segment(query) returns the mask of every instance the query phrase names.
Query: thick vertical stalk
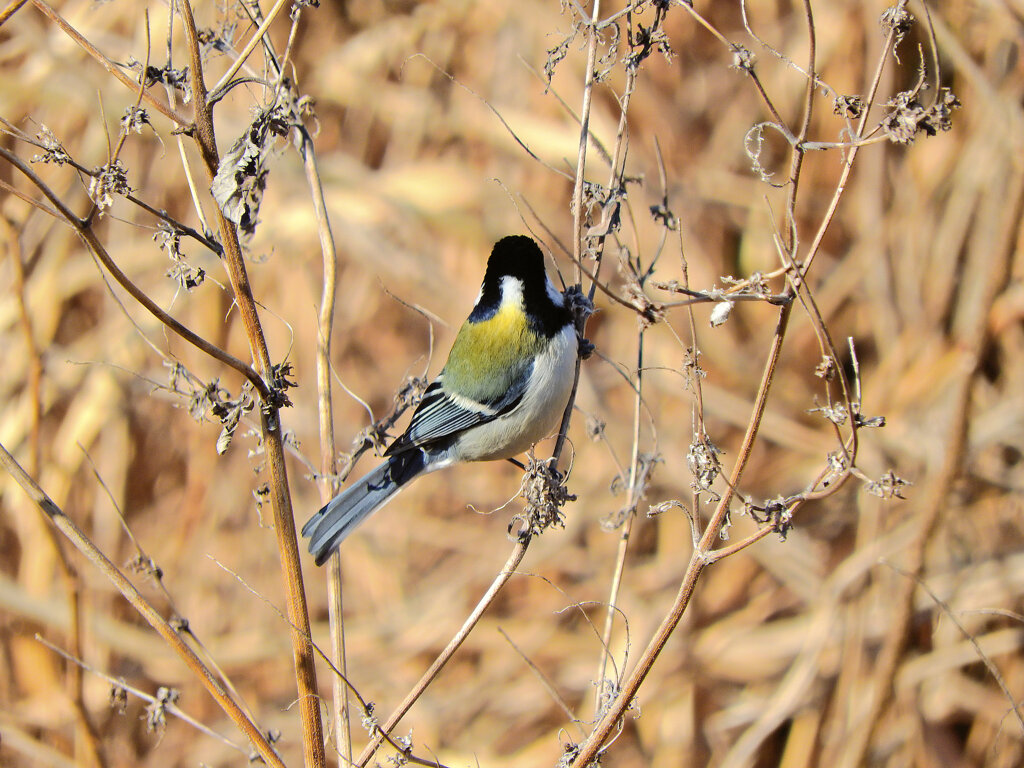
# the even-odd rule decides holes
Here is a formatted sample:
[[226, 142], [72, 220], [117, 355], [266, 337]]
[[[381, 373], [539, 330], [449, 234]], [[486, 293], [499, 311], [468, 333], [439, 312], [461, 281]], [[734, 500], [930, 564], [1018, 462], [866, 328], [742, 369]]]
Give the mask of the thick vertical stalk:
[[[287, 602], [287, 616], [292, 627], [291, 636], [303, 738], [304, 765], [320, 768], [325, 764], [325, 752], [308, 613], [286, 468], [279, 404], [263, 400], [260, 409], [261, 432], [269, 481], [269, 489]], [[265, 382], [271, 382], [272, 366], [241, 251], [236, 228], [218, 209], [216, 216], [224, 249], [223, 258], [256, 368]], [[219, 161], [212, 118], [212, 105], [208, 103], [196, 26], [188, 0], [178, 0], [190, 54], [196, 129], [195, 135], [210, 181], [216, 173]]]

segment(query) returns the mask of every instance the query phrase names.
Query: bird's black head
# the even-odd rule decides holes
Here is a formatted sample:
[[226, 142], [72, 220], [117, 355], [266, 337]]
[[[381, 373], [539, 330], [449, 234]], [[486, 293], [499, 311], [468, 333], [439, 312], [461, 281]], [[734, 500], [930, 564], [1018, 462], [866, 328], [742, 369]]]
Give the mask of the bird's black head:
[[537, 331], [549, 337], [558, 333], [571, 317], [560, 296], [548, 283], [543, 254], [534, 240], [528, 236], [514, 235], [504, 237], [495, 244], [490, 255], [479, 298], [469, 319], [473, 322], [488, 319], [502, 303], [502, 279], [508, 277], [516, 279], [522, 285], [522, 293], [526, 311], [533, 321]]
[[513, 235], [504, 237], [495, 244], [490, 255], [484, 280], [485, 288], [489, 282], [497, 286], [503, 276], [518, 277], [524, 284], [543, 283], [546, 278], [543, 254], [534, 240], [528, 236]]

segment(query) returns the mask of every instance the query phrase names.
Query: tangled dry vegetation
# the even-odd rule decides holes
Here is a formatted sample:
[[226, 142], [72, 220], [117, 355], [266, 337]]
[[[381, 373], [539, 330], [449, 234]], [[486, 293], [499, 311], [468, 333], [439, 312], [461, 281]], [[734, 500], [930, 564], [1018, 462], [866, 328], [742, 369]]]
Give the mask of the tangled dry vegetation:
[[[13, 0], [0, 9], [0, 456], [8, 473], [0, 489], [0, 765], [136, 766], [347, 763], [464, 766], [860, 766], [1015, 766], [1024, 763], [1021, 494], [1024, 489], [1024, 292], [1020, 223], [1024, 204], [1023, 3], [951, 0], [929, 14], [921, 3], [598, 2], [424, 2], [115, 4]], [[566, 489], [540, 460], [527, 483], [509, 463], [461, 467], [423, 479], [362, 528], [323, 571], [297, 550], [294, 531], [352, 468], [360, 472], [440, 361], [474, 297], [491, 242], [527, 230], [544, 243], [567, 284], [580, 283], [597, 308], [584, 329], [595, 350], [583, 366], [565, 443], [538, 445], [537, 460], [560, 454]], [[343, 606], [346, 687], [307, 640], [331, 656], [340, 639], [327, 605]], [[547, 519], [522, 517], [521, 486]]]

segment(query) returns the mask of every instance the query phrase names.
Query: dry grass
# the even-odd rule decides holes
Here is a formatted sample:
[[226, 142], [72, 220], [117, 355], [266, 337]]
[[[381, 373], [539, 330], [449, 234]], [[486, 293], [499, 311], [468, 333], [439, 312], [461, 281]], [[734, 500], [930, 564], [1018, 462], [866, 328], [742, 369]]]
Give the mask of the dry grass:
[[[1023, 698], [1024, 295], [1021, 232], [1024, 66], [1017, 59], [1024, 5], [952, 1], [933, 14], [943, 80], [963, 102], [950, 131], [906, 145], [865, 145], [806, 281], [850, 375], [846, 337], [856, 340], [865, 416], [885, 415], [886, 427], [861, 431], [857, 467], [876, 481], [891, 469], [911, 483], [901, 500], [881, 500], [854, 477], [836, 495], [798, 507], [786, 542], [774, 534], [707, 568], [606, 759], [615, 766], [1021, 765], [1024, 739], [1012, 702]], [[383, 417], [407, 375], [434, 374], [476, 293], [490, 243], [532, 225], [571, 283], [573, 266], [555, 242], [573, 243], [572, 182], [527, 156], [516, 138], [552, 167], [573, 173], [580, 128], [554, 94], [578, 111], [587, 50], [574, 43], [546, 92], [539, 71], [571, 22], [556, 3], [364, 2], [305, 10], [294, 53], [297, 88], [316, 99], [318, 160], [340, 262], [332, 360], [337, 379]], [[168, 359], [237, 394], [243, 378], [172, 335], [100, 272], [74, 232], [10, 192], [43, 198], [9, 163], [0, 161], [0, 441], [93, 542], [119, 566], [139, 555], [117, 515], [161, 570], [166, 593], [141, 572], [130, 576], [162, 614], [183, 616], [262, 730], [279, 731], [283, 762], [297, 766], [304, 754], [272, 514], [255, 506], [252, 492], [264, 482], [251, 412], [223, 457], [214, 452], [221, 425], [190, 420], [185, 399], [168, 391]], [[599, 293], [587, 333], [600, 355], [585, 361], [570, 435], [573, 464], [565, 527], [541, 535], [471, 635], [395, 732], [412, 735], [413, 753], [452, 766], [551, 766], [592, 728], [604, 616], [621, 536], [601, 525], [627, 504], [620, 473], [634, 450], [634, 391], [637, 315]], [[108, 766], [239, 765], [251, 747], [187, 669], [90, 564], [67, 549], [64, 569], [49, 525], [13, 482], [0, 483], [0, 765], [86, 765], [98, 753]], [[757, 181], [744, 150], [744, 134], [770, 113], [728, 51], [678, 5], [664, 23], [675, 59], [647, 58], [629, 107], [629, 200], [619, 241], [648, 263], [666, 232], [647, 210], [661, 201], [657, 140], [681, 237], [669, 232], [655, 279], [682, 280], [680, 241], [694, 289], [779, 267], [774, 228], [785, 228], [786, 193]], [[383, 721], [457, 630], [513, 549], [505, 533], [520, 475], [510, 464], [461, 467], [420, 481], [343, 545], [348, 675]], [[689, 522], [679, 507], [648, 519], [647, 507], [672, 498], [693, 505], [688, 466], [695, 402], [681, 371], [690, 319], [681, 306], [643, 334], [643, 397], [637, 450], [661, 456], [629, 534], [608, 676], [629, 671], [673, 602], [694, 547]], [[299, 384], [282, 419], [295, 444], [288, 470], [298, 524], [321, 503], [310, 468], [320, 466], [315, 361], [321, 270], [317, 224], [301, 159], [280, 141], [246, 263], [274, 363], [288, 359]], [[84, 167], [102, 166], [124, 110], [136, 99], [29, 2], [0, 26], [0, 116], [31, 136], [45, 125]], [[815, 325], [796, 302], [742, 493], [760, 502], [804, 490], [838, 446], [830, 423], [808, 410], [825, 403]], [[191, 292], [165, 277], [171, 264], [153, 241], [155, 218], [120, 198], [93, 227], [116, 262], [163, 309], [240, 360], [252, 360], [220, 259], [193, 240], [182, 239], [185, 255], [209, 277]], [[709, 304], [695, 306], [706, 427], [730, 470], [748, 424], [779, 307], [742, 301], [722, 327], [709, 328]], [[882, 49], [881, 4], [815, 3], [818, 73], [841, 93], [864, 93]], [[121, 153], [131, 187], [150, 205], [200, 230], [170, 121], [151, 110], [153, 126], [129, 137]], [[143, 5], [66, 2], [57, 10], [111, 60], [146, 59]], [[757, 53], [757, 73], [783, 119], [798, 128], [807, 82], [745, 35], [737, 3], [696, 3], [718, 30]], [[139, 698], [112, 710], [108, 680], [76, 668], [36, 639], [37, 634], [103, 673], [155, 697], [160, 685], [180, 690], [177, 707], [242, 748], [240, 752], [174, 718], [150, 733]], [[803, 257], [839, 182], [843, 161], [837, 150], [807, 154], [794, 213]], [[763, 38], [801, 64], [808, 57], [804, 11], [787, 4], [751, 3], [751, 21]], [[221, 152], [243, 131], [263, 93], [253, 85], [233, 89], [215, 112]], [[925, 28], [917, 25], [883, 73], [879, 101], [914, 85]], [[604, 147], [614, 149], [622, 72], [595, 88], [590, 128]], [[85, 183], [66, 166], [31, 166], [79, 216], [89, 210]], [[340, 451], [369, 423], [363, 406], [334, 386], [335, 427]], [[303, 559], [314, 641], [327, 648], [326, 580]], [[845, 125], [819, 91], [807, 137], [834, 142]], [[151, 62], [166, 61], [167, 6], [150, 5]], [[786, 141], [768, 132], [762, 162], [783, 182], [790, 166]], [[760, 529], [735, 503], [727, 546]], [[602, 277], [621, 296], [625, 283], [610, 239]], [[606, 184], [609, 169], [591, 143], [588, 179]], [[26, 161], [40, 150], [4, 134], [0, 146]], [[195, 8], [200, 28], [224, 20], [211, 3]], [[216, 82], [231, 60], [217, 55], [207, 63], [207, 83]], [[290, 25], [283, 17], [271, 31], [280, 53]], [[356, 715], [352, 734], [357, 755], [368, 738]], [[97, 737], [92, 748], [75, 711], [85, 711]], [[233, 7], [239, 48], [252, 32]], [[605, 422], [605, 441], [588, 438], [589, 420]], [[173, 59], [187, 61], [177, 19]], [[329, 706], [330, 672], [321, 665], [319, 684]], [[192, 141], [184, 142], [193, 169], [202, 161]], [[657, 302], [676, 298], [648, 287]]]

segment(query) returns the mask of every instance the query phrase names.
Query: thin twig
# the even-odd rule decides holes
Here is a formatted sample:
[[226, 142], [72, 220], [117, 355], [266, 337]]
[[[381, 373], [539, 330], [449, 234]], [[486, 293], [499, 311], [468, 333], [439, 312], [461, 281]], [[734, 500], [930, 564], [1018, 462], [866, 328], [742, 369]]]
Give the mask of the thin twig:
[[583, 237], [583, 190], [586, 164], [591, 106], [594, 86], [597, 42], [597, 31], [596, 24], [600, 11], [600, 0], [594, 0], [590, 22], [587, 57], [582, 106], [580, 112], [580, 135], [572, 203], [573, 225], [573, 258], [577, 265], [576, 283], [581, 283], [582, 279], [579, 265], [582, 263], [583, 253], [582, 249]]
[[[456, 633], [413, 688], [380, 728], [383, 733], [390, 734], [408, 711], [444, 667], [465, 640], [496, 596], [514, 574], [526, 553], [529, 545], [529, 538], [526, 534], [515, 545], [507, 561], [490, 586]], [[382, 742], [382, 737], [378, 734], [366, 747], [353, 765], [363, 768], [374, 755]]]
[[[318, 322], [318, 341], [316, 353], [318, 405], [320, 444], [320, 493], [322, 502], [326, 503], [339, 492], [340, 484], [337, 478], [336, 447], [331, 379], [331, 349], [337, 290], [337, 254], [311, 137], [303, 128], [299, 150], [303, 159], [320, 238], [323, 276]], [[335, 666], [347, 675], [343, 610], [342, 572], [340, 551], [336, 551], [329, 561], [327, 570], [331, 657]], [[335, 734], [343, 762], [351, 762], [352, 753], [349, 688], [335, 676], [332, 680]]]
[[524, 662], [535, 675], [551, 698], [559, 706], [570, 722], [574, 722], [578, 719], [569, 705], [559, 693], [555, 685], [544, 673], [511, 638], [503, 628], [499, 626], [498, 631], [513, 649], [517, 652]]
[[64, 513], [23, 469], [4, 446], [0, 443], [0, 465], [19, 485], [47, 518], [76, 548], [106, 576], [136, 610], [172, 648], [228, 716], [248, 738], [267, 765], [285, 768], [283, 763], [261, 731], [245, 714], [212, 673], [178, 634], [123, 574]]
[[126, 194], [125, 199], [141, 208], [170, 226], [174, 232], [182, 234], [195, 240], [218, 256], [223, 255], [223, 249], [220, 244], [194, 229], [171, 217], [166, 210], [155, 208], [132, 194]]
[[[138, 83], [126, 75], [119, 66], [109, 59], [73, 27], [54, 9], [43, 0], [32, 0], [34, 5], [43, 13], [58, 25], [65, 33], [103, 66], [107, 71], [128, 88], [133, 91], [138, 87]], [[188, 132], [191, 126], [191, 120], [152, 96], [147, 91], [144, 96], [147, 103], [169, 119]]]
[[971, 645], [986, 667], [1010, 705], [1014, 715], [1018, 721], [1023, 736], [1024, 734], [1024, 712], [1022, 712], [1022, 705], [1017, 702], [1013, 692], [1009, 689], [1004, 677], [992, 659], [984, 652], [975, 636], [964, 627], [949, 604], [942, 600], [938, 595], [920, 575], [908, 572], [891, 563], [886, 562], [890, 568], [922, 588]]
[[89, 665], [73, 652], [66, 651], [51, 643], [37, 633], [34, 638], [43, 645], [70, 662], [75, 666], [105, 680], [113, 687], [128, 692], [137, 697], [152, 704], [158, 704], [162, 710], [181, 720], [202, 733], [243, 754], [248, 756], [248, 750], [206, 726], [200, 721], [192, 717], [177, 707], [173, 702], [167, 701], [161, 702], [155, 697], [126, 683], [123, 679], [117, 679]]
[[12, 0], [0, 13], [0, 27], [7, 21], [22, 7], [29, 1], [27, 0]]
[[607, 603], [608, 607], [602, 637], [602, 649], [598, 668], [595, 713], [600, 716], [605, 689], [606, 669], [610, 654], [611, 638], [629, 543], [639, 501], [638, 475], [640, 460], [639, 452], [641, 415], [643, 403], [643, 375], [644, 331], [642, 326], [637, 335], [637, 360], [633, 418], [632, 451], [626, 505], [627, 515], [622, 524], [615, 561], [615, 565]]
[[94, 256], [101, 262], [104, 267], [131, 296], [168, 328], [208, 355], [242, 374], [263, 395], [269, 395], [269, 387], [253, 368], [193, 332], [163, 310], [122, 271], [110, 256], [91, 227], [73, 213], [53, 191], [18, 157], [0, 146], [0, 156], [27, 177], [53, 205], [67, 223], [73, 227]]
[[209, 92], [209, 99], [214, 102], [218, 100], [221, 90], [228, 84], [245, 62], [248, 57], [268, 32], [270, 26], [285, 7], [290, 4], [290, 0], [277, 0], [265, 19], [239, 54], [232, 65]]
[[572, 768], [585, 768], [594, 760], [630, 705], [688, 606], [698, 579], [708, 563], [706, 554], [710, 552], [718, 536], [727, 514], [733, 488], [737, 486], [748, 459], [761, 422], [780, 353], [792, 304], [781, 307], [778, 324], [775, 331], [751, 417], [728, 484], [698, 545], [691, 556], [688, 567], [674, 602], [616, 697], [589, 737], [581, 746], [572, 764]]
[[[315, 653], [328, 667], [336, 678], [344, 684], [355, 698], [364, 714], [369, 716], [372, 710], [372, 704], [366, 701], [345, 674], [335, 666], [332, 661], [309, 636], [310, 643]], [[384, 740], [406, 759], [417, 764], [432, 766], [436, 768], [445, 768], [435, 761], [426, 760], [413, 755], [410, 747], [401, 745], [387, 733], [382, 730], [379, 725], [374, 725], [372, 732]], [[297, 630], [286, 615], [271, 601], [257, 591], [238, 574], [223, 564], [214, 560], [218, 567], [232, 575], [247, 591], [260, 600], [274, 612], [277, 616], [294, 630]]]
[[[850, 149], [844, 161], [839, 181], [813, 240], [806, 254], [801, 261], [801, 269], [806, 273], [813, 262], [828, 228], [834, 217], [840, 201], [845, 191], [859, 148], [856, 143]], [[871, 108], [874, 104], [884, 68], [895, 39], [895, 30], [890, 30], [881, 50], [878, 62], [864, 102], [864, 107], [857, 128], [857, 137], [863, 134]], [[901, 0], [899, 7], [905, 6], [907, 0]]]

